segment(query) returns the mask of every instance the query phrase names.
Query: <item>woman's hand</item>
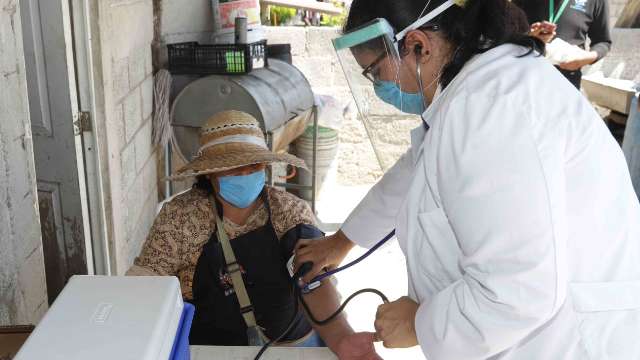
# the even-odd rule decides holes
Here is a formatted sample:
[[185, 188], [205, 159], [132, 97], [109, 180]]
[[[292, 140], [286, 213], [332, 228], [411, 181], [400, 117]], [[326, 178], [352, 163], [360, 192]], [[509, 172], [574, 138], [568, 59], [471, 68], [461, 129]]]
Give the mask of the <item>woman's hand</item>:
[[415, 301], [408, 297], [403, 297], [393, 302], [379, 306], [376, 314], [375, 327], [377, 340], [383, 341], [383, 345], [387, 348], [406, 348], [418, 345], [417, 337], [415, 327], [415, 318], [419, 305]]
[[557, 25], [551, 23], [546, 21], [542, 22], [537, 22], [531, 25], [530, 31], [529, 35], [537, 38], [546, 43], [550, 42], [555, 38], [556, 34]]
[[349, 252], [355, 245], [340, 230], [336, 234], [325, 237], [321, 239], [313, 240], [305, 240], [301, 239], [296, 246], [295, 253], [294, 269], [297, 271], [301, 265], [307, 262], [313, 262], [313, 269], [304, 275], [303, 280], [308, 283], [316, 276], [322, 273], [326, 269], [330, 270], [335, 268], [340, 265]]
[[597, 52], [583, 50], [571, 60], [558, 65], [561, 69], [569, 71], [575, 71], [579, 70], [583, 67], [592, 64], [597, 60], [598, 56]]
[[373, 343], [375, 333], [355, 333], [344, 337], [340, 342], [336, 350], [336, 354], [340, 360], [383, 360], [376, 352]]

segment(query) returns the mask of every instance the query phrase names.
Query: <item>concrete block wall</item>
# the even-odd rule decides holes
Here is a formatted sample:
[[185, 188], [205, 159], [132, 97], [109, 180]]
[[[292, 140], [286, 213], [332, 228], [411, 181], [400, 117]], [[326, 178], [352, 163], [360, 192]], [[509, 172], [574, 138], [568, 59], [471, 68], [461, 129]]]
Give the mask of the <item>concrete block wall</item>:
[[157, 6], [156, 13], [158, 13], [161, 28], [160, 32], [162, 41], [166, 43], [189, 41], [198, 41], [205, 42], [210, 40], [214, 30], [213, 15], [211, 8], [211, 0], [156, 0]]
[[[268, 42], [272, 44], [279, 43], [290, 43], [292, 47], [293, 62], [306, 76], [316, 94], [329, 95], [345, 101], [352, 101], [352, 96], [333, 46], [331, 40], [339, 35], [341, 29], [321, 27], [266, 27]], [[340, 145], [337, 157], [338, 165], [338, 182], [344, 185], [370, 184], [376, 181], [382, 173], [365, 128], [360, 120], [355, 115], [346, 119], [340, 131]], [[401, 115], [387, 106], [371, 108], [372, 131], [374, 140], [383, 150], [382, 160], [385, 167], [390, 167], [406, 150], [410, 144], [410, 130], [419, 125], [419, 117]]]
[[632, 80], [640, 83], [640, 58], [637, 56], [640, 52], [640, 29], [614, 28], [612, 31], [612, 38], [613, 44], [610, 53], [603, 59], [590, 67], [584, 73], [588, 73], [602, 72], [605, 76], [619, 79]]
[[19, 4], [19, 0], [1, 0], [0, 5], [0, 190], [0, 325], [37, 324], [48, 308], [44, 265], [37, 198], [36, 181], [32, 139], [27, 96], [27, 88], [22, 39], [22, 30]]
[[192, 41], [196, 41], [202, 43], [209, 43], [212, 39], [214, 27], [213, 16], [211, 5], [211, 0], [154, 0], [155, 5], [156, 23], [155, 64], [159, 67], [165, 67], [167, 62], [166, 44]]
[[152, 44], [154, 37], [154, 13], [152, 0], [109, 0], [105, 4], [106, 15], [101, 19], [103, 58], [105, 69], [105, 90], [107, 101], [107, 128], [110, 158], [111, 195], [113, 204], [112, 217], [114, 228], [114, 239], [111, 239], [112, 273], [117, 274], [124, 274], [138, 254], [155, 217], [158, 200], [156, 180], [156, 151], [151, 143], [153, 100]]

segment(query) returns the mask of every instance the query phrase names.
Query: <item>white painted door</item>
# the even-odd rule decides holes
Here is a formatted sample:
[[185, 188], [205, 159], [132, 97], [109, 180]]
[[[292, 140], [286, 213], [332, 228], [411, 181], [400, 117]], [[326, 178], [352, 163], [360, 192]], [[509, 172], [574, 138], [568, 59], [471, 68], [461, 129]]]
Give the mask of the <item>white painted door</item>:
[[68, 0], [20, 0], [21, 7], [31, 120], [34, 143], [35, 159], [47, 286], [50, 304], [54, 300], [72, 275], [91, 273], [93, 268], [91, 252], [90, 232], [84, 168], [80, 126], [81, 115], [78, 110], [78, 99], [69, 4]]

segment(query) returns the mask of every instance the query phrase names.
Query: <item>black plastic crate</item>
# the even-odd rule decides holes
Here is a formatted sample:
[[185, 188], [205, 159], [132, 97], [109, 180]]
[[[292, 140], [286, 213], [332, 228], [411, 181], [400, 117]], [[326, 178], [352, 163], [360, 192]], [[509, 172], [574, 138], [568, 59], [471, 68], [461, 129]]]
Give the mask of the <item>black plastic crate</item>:
[[268, 66], [267, 53], [267, 40], [261, 41], [249, 44], [226, 44], [206, 45], [195, 42], [191, 42], [172, 44], [167, 46], [168, 50], [169, 68], [170, 72], [174, 74], [215, 74], [226, 75], [224, 74], [237, 75], [246, 74], [255, 69]]

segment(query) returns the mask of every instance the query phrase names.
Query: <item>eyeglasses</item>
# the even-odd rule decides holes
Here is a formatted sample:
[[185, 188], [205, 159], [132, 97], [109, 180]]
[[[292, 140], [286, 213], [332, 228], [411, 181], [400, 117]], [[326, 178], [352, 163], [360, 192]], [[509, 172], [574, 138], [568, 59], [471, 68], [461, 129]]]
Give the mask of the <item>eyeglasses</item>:
[[[366, 78], [373, 83], [377, 83], [377, 75], [374, 73], [376, 69], [380, 64], [388, 55], [386, 52], [384, 52], [376, 58], [372, 63], [363, 70], [362, 75]], [[419, 30], [426, 31], [439, 31], [440, 29], [439, 24], [432, 23], [434, 24], [427, 24], [419, 28]], [[400, 41], [400, 48], [404, 47], [403, 46], [403, 40]]]
[[377, 81], [376, 77], [377, 77], [374, 73], [374, 71], [383, 60], [387, 57], [387, 53], [383, 53], [377, 58], [368, 66], [363, 70], [362, 75], [373, 83]]

